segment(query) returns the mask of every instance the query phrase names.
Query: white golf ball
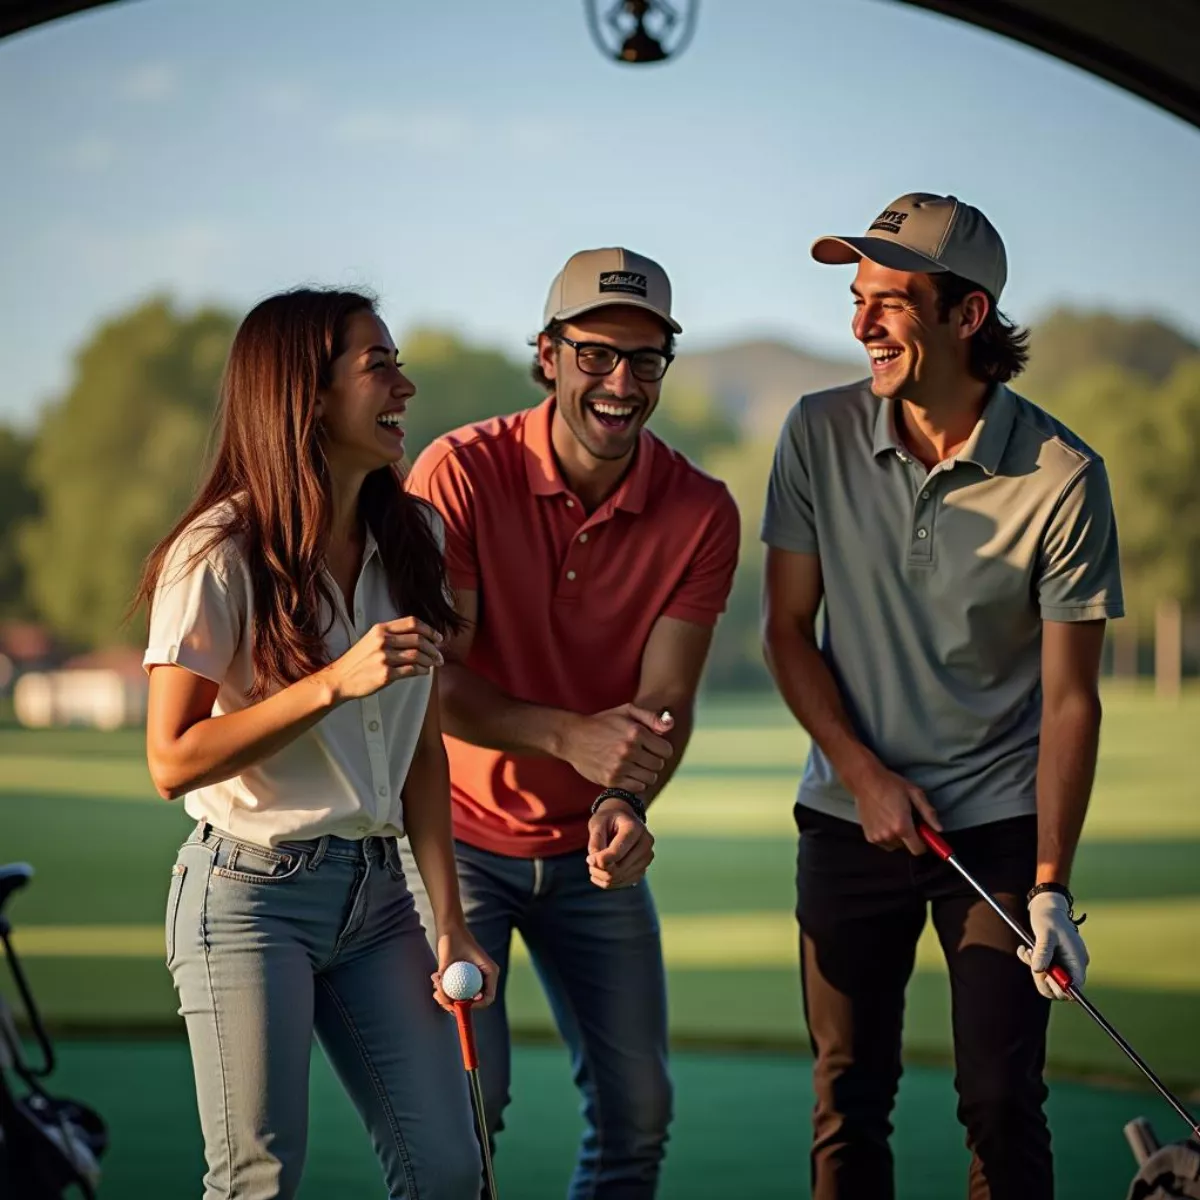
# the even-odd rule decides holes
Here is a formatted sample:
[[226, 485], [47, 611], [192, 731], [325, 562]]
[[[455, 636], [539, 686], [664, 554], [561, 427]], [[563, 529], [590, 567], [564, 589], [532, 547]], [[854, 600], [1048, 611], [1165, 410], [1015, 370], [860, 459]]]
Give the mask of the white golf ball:
[[470, 1000], [482, 991], [483, 977], [478, 967], [468, 961], [459, 961], [448, 965], [442, 976], [442, 989], [451, 1000]]

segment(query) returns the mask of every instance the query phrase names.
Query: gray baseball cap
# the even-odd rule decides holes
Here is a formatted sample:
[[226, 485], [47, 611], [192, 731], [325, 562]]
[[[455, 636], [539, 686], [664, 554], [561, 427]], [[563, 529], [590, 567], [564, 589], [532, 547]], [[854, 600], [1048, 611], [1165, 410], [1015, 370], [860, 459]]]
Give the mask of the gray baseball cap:
[[874, 219], [864, 236], [822, 236], [813, 243], [810, 253], [819, 262], [831, 264], [851, 264], [863, 257], [891, 269], [923, 273], [950, 272], [980, 286], [998, 301], [1007, 278], [1006, 252], [1000, 235], [980, 210], [953, 197], [926, 193], [910, 193], [896, 199]]
[[544, 309], [543, 327], [553, 320], [565, 320], [602, 307], [620, 305], [642, 308], [655, 314], [677, 334], [682, 332], [681, 326], [671, 315], [671, 286], [665, 270], [655, 261], [621, 247], [611, 247], [581, 251], [571, 256], [551, 284]]

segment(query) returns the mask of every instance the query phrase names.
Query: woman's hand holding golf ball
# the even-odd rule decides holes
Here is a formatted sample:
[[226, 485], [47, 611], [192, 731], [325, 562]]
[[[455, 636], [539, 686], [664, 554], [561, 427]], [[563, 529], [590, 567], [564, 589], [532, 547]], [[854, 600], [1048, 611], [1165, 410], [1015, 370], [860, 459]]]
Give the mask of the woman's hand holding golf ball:
[[445, 1011], [453, 1013], [455, 1000], [473, 1000], [476, 1007], [485, 1007], [494, 1001], [499, 977], [499, 967], [484, 951], [464, 927], [440, 934], [437, 945], [438, 969], [430, 976], [434, 986], [434, 999]]

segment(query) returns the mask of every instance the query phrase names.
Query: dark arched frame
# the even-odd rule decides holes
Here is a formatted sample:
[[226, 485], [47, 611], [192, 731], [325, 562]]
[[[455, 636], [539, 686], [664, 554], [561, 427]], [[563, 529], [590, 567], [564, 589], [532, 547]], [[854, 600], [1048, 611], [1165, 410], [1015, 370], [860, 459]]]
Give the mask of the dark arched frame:
[[[895, 0], [939, 13], [991, 31], [1036, 48], [1103, 78], [1200, 128], [1200, 0]], [[115, 0], [0, 0], [0, 38], [33, 26]], [[147, 0], [121, 0], [125, 3], [143, 3]]]

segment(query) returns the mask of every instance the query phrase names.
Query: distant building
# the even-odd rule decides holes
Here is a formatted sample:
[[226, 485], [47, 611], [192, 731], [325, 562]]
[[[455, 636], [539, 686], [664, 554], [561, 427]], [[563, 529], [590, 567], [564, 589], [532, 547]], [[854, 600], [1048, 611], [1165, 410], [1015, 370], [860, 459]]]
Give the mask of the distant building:
[[144, 723], [147, 705], [148, 681], [142, 666], [140, 650], [117, 647], [69, 658], [54, 670], [26, 672], [19, 677], [13, 690], [14, 709], [17, 720], [24, 726], [31, 728], [79, 726], [110, 730]]
[[43, 625], [30, 621], [0, 620], [0, 695], [6, 695], [20, 676], [26, 672], [46, 670], [56, 666], [62, 661], [63, 654], [50, 631]]

